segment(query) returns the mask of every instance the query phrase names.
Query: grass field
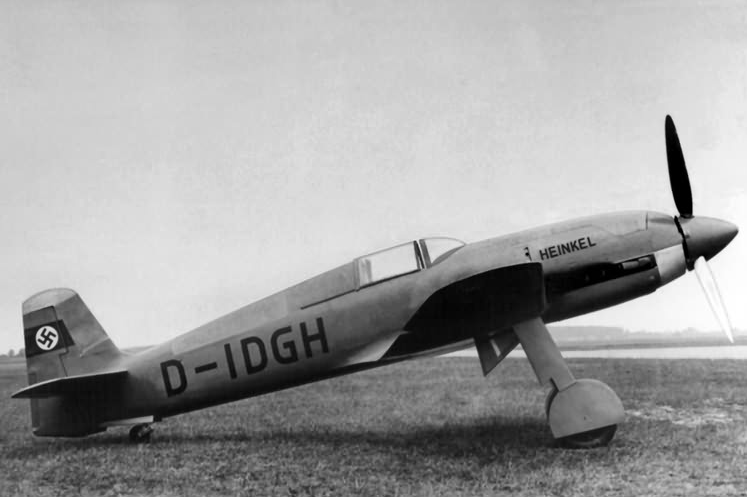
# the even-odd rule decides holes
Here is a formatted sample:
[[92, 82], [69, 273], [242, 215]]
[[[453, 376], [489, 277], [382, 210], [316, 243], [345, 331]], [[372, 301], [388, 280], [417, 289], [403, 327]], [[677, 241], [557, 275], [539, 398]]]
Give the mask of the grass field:
[[543, 414], [544, 393], [537, 385], [527, 360], [508, 358], [485, 380], [475, 358], [444, 358], [411, 362], [340, 378], [165, 420], [157, 425], [152, 444], [130, 445], [125, 428], [82, 439], [44, 439], [31, 436], [27, 401], [9, 400], [11, 392], [27, 384], [21, 368], [0, 367], [0, 495], [248, 495], [563, 495], [747, 495], [747, 361], [671, 360], [571, 360], [571, 366], [577, 376], [598, 378], [610, 384], [621, 397], [629, 414], [609, 448], [575, 451], [554, 447]]

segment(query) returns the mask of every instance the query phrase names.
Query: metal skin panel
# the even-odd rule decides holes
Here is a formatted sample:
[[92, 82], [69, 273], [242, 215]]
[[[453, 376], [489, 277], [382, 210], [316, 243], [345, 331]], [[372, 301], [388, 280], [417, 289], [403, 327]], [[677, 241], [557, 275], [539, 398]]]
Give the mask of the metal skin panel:
[[[126, 367], [132, 373], [122, 394], [129, 418], [152, 414], [160, 417], [263, 393], [376, 365], [364, 362], [357, 367], [348, 360], [369, 344], [378, 343], [406, 330], [407, 324], [432, 294], [452, 283], [499, 268], [532, 262], [540, 262], [545, 275], [560, 274], [594, 264], [616, 262], [652, 253], [682, 243], [671, 216], [637, 211], [591, 217], [557, 224], [467, 245], [436, 266], [355, 291], [303, 308], [307, 301], [295, 298], [297, 288], [309, 288], [314, 282], [323, 286], [334, 278], [315, 278], [271, 297], [273, 301], [286, 301], [287, 315], [271, 320], [261, 312], [252, 320], [253, 304], [192, 332], [201, 336], [202, 343], [191, 349], [164, 344], [131, 358]], [[617, 303], [654, 290], [650, 277], [654, 273], [638, 274], [577, 291], [574, 296], [548, 295], [548, 309], [542, 313], [545, 321], [551, 321]], [[318, 333], [316, 319], [322, 319], [327, 345], [326, 353], [318, 341], [311, 343], [311, 356], [306, 355], [300, 324], [304, 323], [309, 334]], [[243, 352], [248, 347], [251, 365], [261, 365], [258, 340], [264, 344], [266, 365], [250, 374]], [[288, 362], [280, 362], [272, 350], [273, 334], [287, 327], [291, 330], [276, 338], [281, 360], [287, 354]], [[316, 294], [325, 298], [341, 290], [335, 282], [328, 287], [319, 288]], [[167, 366], [172, 395], [168, 394], [161, 365], [174, 360]], [[214, 363], [216, 367], [196, 373], [196, 368]], [[225, 346], [230, 348], [233, 366], [229, 364]], [[186, 385], [183, 391], [172, 393], [182, 387], [181, 367]], [[549, 246], [561, 247], [550, 256]], [[513, 318], [507, 315], [505, 323], [509, 327]], [[528, 318], [522, 312], [514, 321]], [[562, 245], [573, 244], [562, 254]]]
[[[89, 415], [101, 424], [117, 420], [152, 416], [156, 419], [380, 365], [409, 357], [470, 345], [473, 337], [483, 333], [498, 339], [516, 323], [535, 317], [548, 322], [605, 307], [653, 291], [663, 283], [655, 266], [629, 273], [619, 268], [612, 279], [556, 293], [541, 283], [571, 275], [597, 271], [639, 257], [652, 256], [658, 251], [681, 245], [682, 241], [672, 218], [662, 214], [634, 211], [578, 219], [466, 245], [435, 266], [362, 288], [351, 288], [353, 264], [347, 264], [215, 320], [173, 340], [134, 355], [110, 355], [109, 342], [97, 335], [100, 326], [91, 315], [76, 314], [77, 305], [58, 307], [67, 320], [93, 333], [84, 333], [68, 366], [79, 374], [116, 369], [128, 370], [128, 376]], [[474, 299], [483, 303], [496, 299], [496, 307], [505, 310], [499, 319], [490, 313], [463, 317], [459, 322], [466, 326], [462, 333], [439, 340], [424, 340], [399, 355], [386, 354], [384, 345], [392, 341], [391, 352], [408, 332], [408, 325], [434, 294], [470, 277], [476, 282]], [[507, 275], [529, 265], [538, 269], [539, 280], [513, 289], [532, 301], [538, 290], [545, 298], [542, 305], [510, 307], [511, 297], [500, 285], [500, 280], [485, 276], [504, 270]], [[445, 329], [421, 319], [417, 328], [418, 333], [443, 334]], [[96, 359], [94, 368], [77, 360], [88, 355]], [[447, 290], [441, 298], [452, 296]]]
[[[347, 359], [362, 347], [401, 330], [416, 308], [408, 305], [417, 274], [412, 274], [358, 291], [305, 309], [298, 309], [284, 318], [253, 327], [179, 355], [173, 355], [168, 344], [146, 351], [146, 357], [137, 356], [129, 367], [135, 387], [123, 392], [124, 398], [130, 398], [129, 405], [141, 412], [152, 410], [156, 406], [158, 412], [165, 415], [204, 405], [210, 405], [297, 384], [319, 377], [326, 377], [339, 367], [349, 366]], [[187, 386], [185, 391], [168, 396], [160, 365], [169, 360], [179, 360], [184, 369]], [[216, 361], [217, 369], [196, 373], [196, 367]], [[322, 332], [317, 320], [321, 320], [326, 346], [326, 351], [321, 339], [313, 339]], [[233, 362], [233, 375], [226, 350], [228, 345]], [[171, 371], [177, 370], [179, 366], [173, 365]], [[243, 353], [248, 350], [249, 360]]]

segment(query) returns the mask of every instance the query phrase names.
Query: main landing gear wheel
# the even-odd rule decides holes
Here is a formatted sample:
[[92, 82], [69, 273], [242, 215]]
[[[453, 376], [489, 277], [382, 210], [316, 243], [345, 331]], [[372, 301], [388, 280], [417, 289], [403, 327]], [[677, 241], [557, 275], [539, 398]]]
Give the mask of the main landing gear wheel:
[[617, 429], [617, 424], [612, 425], [585, 432], [572, 435], [558, 439], [557, 442], [561, 446], [573, 449], [588, 449], [607, 446], [613, 438]]
[[[559, 446], [574, 449], [587, 449], [607, 446], [614, 437], [617, 429], [617, 424], [607, 426], [571, 435], [557, 439], [556, 441]], [[545, 413], [549, 421], [550, 413], [550, 407], [558, 392], [557, 388], [553, 388], [546, 398], [545, 403]]]
[[624, 412], [622, 402], [612, 389], [601, 381], [590, 379], [575, 379], [541, 318], [533, 318], [516, 324], [513, 328], [541, 385], [551, 385], [552, 389], [545, 403], [545, 408], [549, 425], [554, 438], [563, 445], [576, 448], [588, 448], [606, 445], [612, 438], [616, 430], [616, 426], [624, 420]]
[[[586, 449], [607, 446], [616, 433], [618, 423], [624, 419], [622, 404], [614, 392], [605, 384], [596, 380], [586, 379], [579, 379], [561, 392], [554, 387], [547, 397], [545, 404], [545, 410], [549, 423], [559, 446], [575, 449]], [[585, 426], [591, 428], [584, 430]]]
[[154, 429], [148, 424], [140, 424], [135, 426], [130, 430], [129, 435], [130, 441], [134, 443], [146, 443], [150, 442], [151, 435]]

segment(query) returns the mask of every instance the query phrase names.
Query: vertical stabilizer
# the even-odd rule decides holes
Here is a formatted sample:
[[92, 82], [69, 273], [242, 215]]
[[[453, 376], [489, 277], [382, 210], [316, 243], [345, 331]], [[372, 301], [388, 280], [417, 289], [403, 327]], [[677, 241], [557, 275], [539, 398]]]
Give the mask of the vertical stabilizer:
[[[77, 293], [69, 289], [51, 289], [36, 294], [23, 302], [23, 321], [29, 386], [45, 381], [72, 376], [103, 372], [117, 367], [122, 355]], [[32, 424], [35, 434], [73, 436], [98, 431], [94, 414], [97, 398], [90, 396], [73, 395], [53, 396], [49, 398], [31, 398]]]

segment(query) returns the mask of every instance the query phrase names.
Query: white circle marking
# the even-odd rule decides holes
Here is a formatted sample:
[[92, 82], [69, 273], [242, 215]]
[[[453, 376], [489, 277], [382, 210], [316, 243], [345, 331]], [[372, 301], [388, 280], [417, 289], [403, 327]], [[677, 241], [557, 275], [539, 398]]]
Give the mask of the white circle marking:
[[59, 339], [59, 335], [56, 329], [50, 326], [42, 326], [37, 332], [35, 338], [36, 343], [40, 349], [47, 351], [53, 349], [57, 344]]

